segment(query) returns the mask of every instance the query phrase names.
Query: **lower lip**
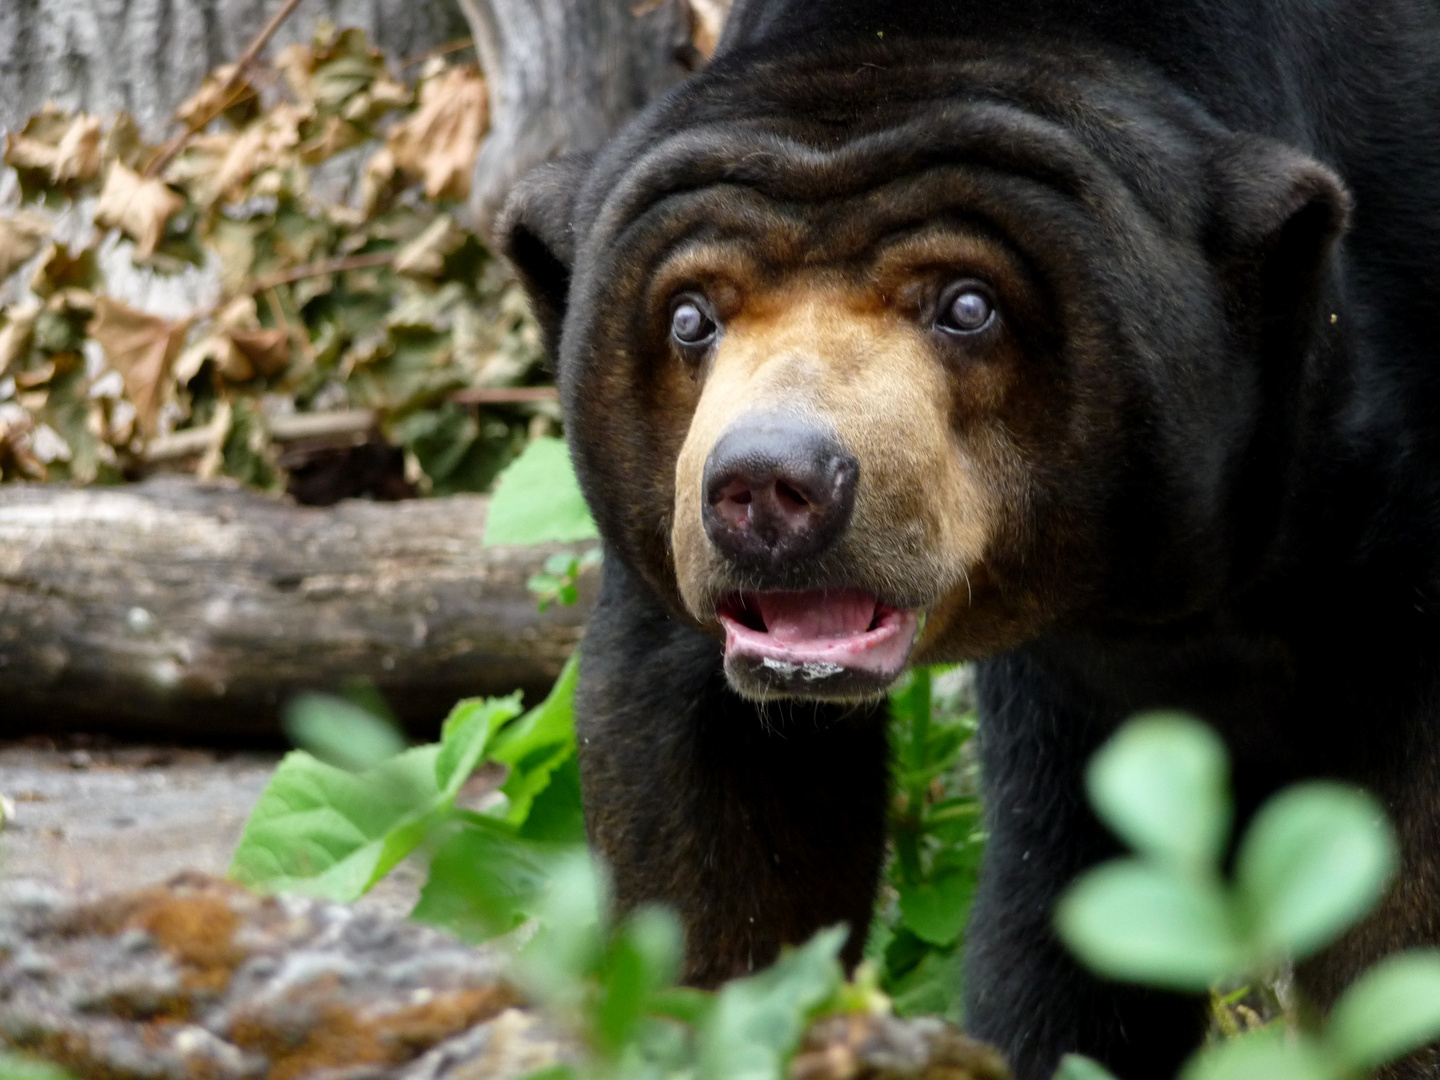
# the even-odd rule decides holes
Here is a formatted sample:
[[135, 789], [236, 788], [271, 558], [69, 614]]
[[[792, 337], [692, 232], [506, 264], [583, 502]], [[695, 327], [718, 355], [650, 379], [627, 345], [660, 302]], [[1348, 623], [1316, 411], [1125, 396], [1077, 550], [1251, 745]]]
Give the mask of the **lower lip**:
[[798, 642], [780, 642], [764, 631], [758, 631], [737, 620], [732, 614], [722, 610], [718, 617], [726, 635], [726, 665], [736, 661], [748, 661], [747, 666], [759, 667], [784, 680], [805, 683], [824, 683], [858, 675], [869, 681], [894, 679], [903, 671], [918, 632], [919, 612], [879, 606], [871, 629], [855, 635]]

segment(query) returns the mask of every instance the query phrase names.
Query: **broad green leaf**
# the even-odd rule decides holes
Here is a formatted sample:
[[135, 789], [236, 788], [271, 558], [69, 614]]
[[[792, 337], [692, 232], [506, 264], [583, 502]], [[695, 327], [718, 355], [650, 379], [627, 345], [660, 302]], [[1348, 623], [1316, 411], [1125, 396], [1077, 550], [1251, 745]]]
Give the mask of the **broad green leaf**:
[[809, 1012], [827, 1000], [843, 980], [837, 956], [848, 935], [843, 926], [819, 932], [803, 947], [786, 953], [765, 972], [730, 982], [720, 990], [700, 1034], [697, 1080], [783, 1080], [785, 1064], [799, 1043]]
[[1344, 994], [1332, 1012], [1326, 1031], [1328, 1045], [1356, 1073], [1368, 1073], [1440, 1038], [1440, 950], [1415, 950], [1393, 956], [1368, 970]]
[[1087, 965], [1104, 976], [1178, 990], [1205, 991], [1215, 980], [1244, 967], [1248, 960], [1224, 893], [1217, 883], [1191, 878], [1133, 858], [1106, 863], [1082, 876], [1063, 897], [1057, 909], [1056, 926], [1062, 940]]
[[1115, 1080], [1112, 1074], [1100, 1064], [1088, 1058], [1079, 1055], [1071, 1054], [1062, 1058], [1059, 1068], [1055, 1074], [1054, 1080]]
[[529, 545], [554, 542], [571, 542], [598, 538], [598, 531], [581, 494], [564, 441], [553, 438], [540, 438], [533, 441], [501, 474], [489, 507], [484, 536], [484, 545]]
[[1090, 799], [1100, 817], [1137, 851], [1186, 873], [1203, 875], [1214, 870], [1223, 851], [1230, 827], [1227, 756], [1223, 744], [1206, 725], [1177, 714], [1151, 714], [1126, 723], [1092, 760], [1086, 777]]
[[561, 1009], [577, 1009], [586, 992], [589, 977], [597, 973], [603, 950], [603, 913], [608, 907], [608, 887], [602, 868], [582, 849], [561, 855], [552, 866], [533, 908], [541, 926], [521, 955], [521, 974], [525, 983], [538, 997]]
[[303, 694], [291, 701], [285, 709], [284, 728], [291, 741], [326, 763], [355, 772], [375, 766], [405, 750], [407, 742], [393, 724], [342, 698], [321, 694]]
[[898, 890], [902, 923], [924, 941], [937, 946], [949, 946], [957, 940], [965, 924], [976, 883], [975, 871], [970, 867], [961, 865], [946, 868], [931, 880], [916, 886], [900, 886]]
[[441, 746], [436, 762], [436, 779], [438, 788], [452, 798], [474, 770], [493, 735], [502, 726], [521, 714], [520, 695], [518, 691], [504, 698], [470, 699], [455, 705], [442, 728]]
[[70, 1080], [70, 1074], [60, 1067], [50, 1062], [25, 1055], [13, 1054], [0, 1049], [0, 1080]]
[[1398, 861], [1397, 845], [1380, 805], [1361, 791], [1335, 784], [1316, 782], [1286, 789], [1261, 807], [1242, 842], [1237, 861], [1237, 881], [1251, 934], [1258, 947], [1299, 959], [1324, 946], [1371, 909], [1393, 877]]
[[667, 908], [647, 907], [635, 912], [621, 929], [611, 946], [605, 967], [601, 996], [596, 1009], [596, 1023], [602, 1043], [610, 1054], [617, 1052], [634, 1038], [647, 1013], [651, 995], [672, 984], [678, 972], [683, 945], [682, 931], [678, 919]]
[[1268, 1028], [1210, 1046], [1192, 1057], [1180, 1074], [1180, 1080], [1337, 1080], [1337, 1070], [1314, 1040], [1306, 1036], [1288, 1037], [1283, 1030]]
[[362, 773], [352, 773], [323, 763], [301, 750], [286, 755], [252, 811], [231, 865], [230, 876], [241, 884], [265, 892], [295, 892], [342, 901], [356, 900], [421, 843], [442, 818], [446, 801], [436, 785], [435, 768], [439, 745], [414, 748]]
[[[895, 1013], [903, 1017], [936, 1014], [958, 1021], [961, 983], [961, 950], [928, 948], [919, 954], [918, 961], [907, 967], [898, 976], [885, 979], [884, 989], [891, 998]], [[903, 949], [904, 933], [896, 937], [897, 952]], [[886, 950], [887, 967], [891, 953]]]
[[560, 844], [584, 844], [586, 837], [578, 766], [575, 757], [571, 756], [551, 774], [549, 784], [535, 797], [525, 821], [519, 828], [519, 835], [524, 838], [544, 842]]
[[713, 1004], [715, 996], [713, 992], [689, 987], [669, 987], [656, 993], [652, 998], [650, 1007], [652, 1013], [678, 1020], [693, 1027], [698, 1027], [703, 1024]]
[[506, 820], [521, 826], [528, 816], [534, 799], [548, 786], [554, 772], [575, 755], [574, 717], [574, 694], [578, 673], [578, 654], [572, 654], [547, 698], [538, 706], [501, 730], [489, 744], [489, 758], [510, 766], [510, 773], [501, 789], [510, 802]]
[[480, 815], [462, 813], [460, 827], [439, 846], [431, 860], [429, 876], [411, 918], [445, 929], [463, 940], [477, 943], [513, 929], [536, 912], [550, 872], [559, 854], [554, 848], [518, 839], [506, 825]]

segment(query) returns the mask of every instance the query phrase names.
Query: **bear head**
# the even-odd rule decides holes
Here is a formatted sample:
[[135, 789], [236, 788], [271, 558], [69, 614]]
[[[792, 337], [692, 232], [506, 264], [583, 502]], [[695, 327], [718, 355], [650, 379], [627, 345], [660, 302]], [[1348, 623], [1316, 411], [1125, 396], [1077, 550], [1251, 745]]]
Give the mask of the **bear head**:
[[506, 249], [525, 281], [555, 358], [576, 468], [612, 558], [620, 558], [680, 617], [725, 640], [728, 681], [748, 697], [860, 699], [882, 692], [908, 664], [981, 657], [1065, 627], [1160, 624], [1205, 613], [1257, 571], [1275, 531], [1323, 334], [1327, 255], [1347, 216], [1347, 193], [1330, 169], [1288, 145], [1228, 129], [1163, 79], [1131, 63], [1088, 53], [970, 46], [876, 45], [847, 52], [731, 53], [651, 108], [597, 155], [562, 159], [534, 173], [513, 196], [500, 224]]

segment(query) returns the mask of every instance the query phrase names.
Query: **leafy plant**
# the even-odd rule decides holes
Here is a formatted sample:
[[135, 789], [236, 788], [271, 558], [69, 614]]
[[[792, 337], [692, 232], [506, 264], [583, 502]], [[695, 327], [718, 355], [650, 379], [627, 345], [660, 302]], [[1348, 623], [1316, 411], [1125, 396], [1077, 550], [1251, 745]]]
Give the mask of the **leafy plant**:
[[[486, 120], [486, 87], [478, 68], [431, 59], [403, 71], [372, 48], [361, 32], [320, 23], [312, 42], [215, 71], [175, 115], [184, 131], [164, 144], [151, 144], [124, 113], [107, 126], [97, 117], [47, 108], [5, 139], [0, 215], [0, 479], [114, 480], [156, 461], [186, 461], [202, 476], [223, 474], [265, 488], [284, 481], [275, 433], [298, 414], [369, 410], [390, 442], [405, 449], [408, 479], [427, 493], [485, 489], [531, 434], [555, 428], [559, 415], [555, 402], [502, 391], [541, 380], [541, 344], [517, 283], [458, 220]], [[214, 282], [214, 301], [183, 315], [147, 296], [149, 283], [199, 268]], [[477, 412], [451, 398], [461, 390], [497, 399]]]
[[866, 955], [880, 967], [880, 983], [902, 1015], [933, 1012], [958, 1020], [960, 987], [959, 968], [963, 937], [984, 848], [974, 771], [960, 769], [961, 759], [977, 725], [965, 688], [969, 685], [964, 669], [920, 669], [908, 673], [890, 696], [894, 797], [890, 823], [891, 853], [886, 872], [886, 894], [872, 927]]
[[[1237, 844], [1233, 878], [1223, 872], [1232, 815], [1225, 748], [1207, 727], [1179, 715], [1157, 714], [1130, 721], [1096, 756], [1086, 777], [1096, 813], [1137, 853], [1094, 868], [1075, 883], [1059, 905], [1055, 924], [1062, 939], [1088, 966], [1108, 977], [1183, 991], [1205, 991], [1217, 984], [1264, 977], [1283, 962], [1303, 959], [1329, 944], [1372, 909], [1395, 874], [1398, 847], [1381, 807], [1365, 793], [1336, 783], [1313, 782], [1286, 789], [1262, 806]], [[1274, 1024], [1200, 1051], [1184, 1068], [1182, 1080], [1343, 1080], [1362, 1076], [1440, 1037], [1440, 951], [1419, 950], [1396, 955], [1371, 969], [1345, 992], [1324, 1024], [1291, 1033]], [[1066, 1080], [1101, 1080], [1107, 1074], [1092, 1062], [1070, 1058], [1059, 1073]]]

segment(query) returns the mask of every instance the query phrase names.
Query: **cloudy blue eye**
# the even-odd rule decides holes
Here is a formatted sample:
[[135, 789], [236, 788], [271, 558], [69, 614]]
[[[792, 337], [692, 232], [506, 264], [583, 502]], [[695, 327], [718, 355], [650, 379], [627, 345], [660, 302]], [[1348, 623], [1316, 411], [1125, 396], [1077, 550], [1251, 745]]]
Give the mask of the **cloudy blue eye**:
[[951, 286], [942, 297], [936, 322], [939, 329], [955, 335], [975, 334], [987, 328], [995, 318], [995, 308], [988, 292], [983, 286], [974, 282], [962, 282]]
[[671, 335], [678, 344], [690, 348], [707, 345], [714, 339], [718, 329], [716, 322], [706, 311], [698, 297], [681, 296], [673, 306], [671, 318]]

